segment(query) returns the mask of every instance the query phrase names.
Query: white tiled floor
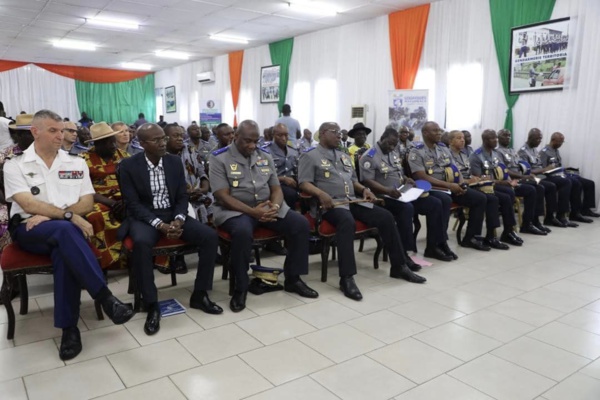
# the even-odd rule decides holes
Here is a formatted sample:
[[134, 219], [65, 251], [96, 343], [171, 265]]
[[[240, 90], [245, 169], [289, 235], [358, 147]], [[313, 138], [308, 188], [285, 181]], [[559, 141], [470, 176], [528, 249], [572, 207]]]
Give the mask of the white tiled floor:
[[[248, 297], [248, 309], [235, 315], [228, 308], [227, 282], [221, 281], [218, 267], [212, 296], [226, 310], [222, 316], [211, 316], [190, 308], [186, 314], [163, 319], [160, 333], [150, 338], [142, 330], [145, 315], [140, 314], [122, 327], [97, 320], [89, 296], [84, 294], [80, 325], [84, 349], [76, 359], [64, 364], [57, 356], [60, 332], [53, 327], [53, 303], [51, 277], [30, 277], [30, 314], [17, 317], [16, 340], [6, 341], [6, 314], [0, 311], [0, 399], [174, 399], [270, 399], [445, 400], [489, 399], [600, 400], [600, 219], [576, 229], [556, 229], [547, 237], [523, 236], [527, 243], [521, 248], [483, 253], [457, 247], [452, 237], [451, 245], [461, 258], [452, 263], [436, 262], [421, 272], [429, 281], [421, 286], [389, 278], [389, 263], [380, 262], [380, 270], [371, 268], [374, 243], [367, 241], [364, 253], [357, 253], [359, 268], [356, 280], [365, 297], [361, 303], [344, 298], [337, 286], [337, 263], [331, 260], [328, 283], [320, 283], [320, 257], [312, 255], [307, 282], [322, 295], [317, 299], [305, 299], [283, 292]], [[192, 268], [189, 274], [180, 276], [178, 287], [171, 288], [168, 277], [157, 274], [161, 299], [176, 297], [187, 306], [195, 272]], [[111, 271], [108, 278], [113, 291], [126, 300], [127, 276]], [[263, 252], [264, 265], [281, 265], [284, 259]], [[417, 244], [423, 251], [424, 233]], [[196, 258], [188, 256], [188, 265], [193, 266]]]

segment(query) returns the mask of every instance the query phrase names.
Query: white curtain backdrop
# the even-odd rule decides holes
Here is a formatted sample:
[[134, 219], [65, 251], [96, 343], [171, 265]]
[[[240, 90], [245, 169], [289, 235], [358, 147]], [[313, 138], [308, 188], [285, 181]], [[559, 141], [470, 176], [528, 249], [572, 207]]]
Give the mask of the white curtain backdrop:
[[63, 117], [67, 117], [74, 121], [80, 120], [80, 112], [78, 106], [74, 80], [53, 73], [31, 64], [18, 68], [0, 73], [0, 100], [4, 105], [7, 116], [14, 117], [22, 111], [33, 113], [42, 109], [50, 109]]

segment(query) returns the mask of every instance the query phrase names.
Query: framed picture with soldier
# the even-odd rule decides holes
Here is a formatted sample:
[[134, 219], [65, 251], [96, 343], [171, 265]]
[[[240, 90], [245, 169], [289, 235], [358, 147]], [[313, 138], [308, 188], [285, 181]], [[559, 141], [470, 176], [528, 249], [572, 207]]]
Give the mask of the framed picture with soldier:
[[280, 65], [273, 65], [269, 66], [261, 67], [261, 76], [260, 99], [261, 103], [277, 103], [279, 100], [280, 76]]

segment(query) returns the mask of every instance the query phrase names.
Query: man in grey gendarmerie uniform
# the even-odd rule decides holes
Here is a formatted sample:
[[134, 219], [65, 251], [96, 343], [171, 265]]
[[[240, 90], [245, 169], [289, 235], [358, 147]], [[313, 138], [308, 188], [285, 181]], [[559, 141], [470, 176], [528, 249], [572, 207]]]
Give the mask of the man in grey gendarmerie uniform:
[[[465, 235], [460, 244], [464, 247], [469, 247], [482, 251], [490, 251], [490, 247], [483, 243], [480, 238], [485, 210], [487, 205], [487, 197], [482, 193], [469, 187], [462, 181], [462, 177], [453, 162], [452, 156], [448, 148], [440, 142], [442, 131], [436, 122], [427, 121], [422, 128], [423, 142], [415, 144], [409, 153], [409, 164], [413, 179], [422, 179], [431, 183], [434, 188], [451, 191], [450, 195], [441, 191], [431, 190], [430, 194], [441, 200], [443, 204], [443, 211], [444, 231], [447, 239], [447, 232], [450, 215], [450, 205], [452, 201], [462, 206], [469, 207], [469, 219]], [[446, 175], [446, 168], [452, 168], [456, 169], [452, 177]], [[443, 249], [446, 254], [452, 255], [454, 259], [459, 258], [447, 247]]]
[[273, 141], [260, 148], [271, 155], [274, 163], [285, 201], [289, 207], [294, 208], [298, 199], [297, 182], [297, 170], [299, 153], [296, 149], [288, 145], [288, 129], [286, 125], [282, 123], [278, 123], [273, 128]]
[[[595, 184], [592, 180], [586, 179], [578, 175], [570, 174], [565, 175], [572, 182], [571, 195], [571, 209], [570, 220], [586, 223], [591, 223], [593, 220], [585, 216], [600, 217], [600, 215], [590, 211], [596, 206], [595, 197]], [[550, 143], [544, 147], [540, 153], [540, 159], [543, 166], [552, 165], [556, 167], [563, 167], [559, 149], [564, 142], [564, 135], [558, 131], [552, 134]], [[583, 205], [582, 202], [582, 191], [583, 193]]]
[[[567, 219], [570, 209], [571, 181], [564, 177], [556, 175], [548, 175], [539, 183], [544, 185], [548, 192], [548, 186], [555, 186], [558, 197], [558, 201], [556, 217], [547, 210], [544, 225], [550, 225], [563, 228], [568, 227], [576, 227], [579, 225], [572, 222]], [[518, 154], [522, 159], [530, 164], [532, 174], [543, 174], [556, 168], [550, 165], [543, 167], [537, 148], [540, 144], [542, 140], [542, 132], [537, 128], [533, 128], [529, 131], [527, 142], [519, 149]]]
[[501, 241], [513, 244], [510, 239], [516, 240], [520, 239], [513, 230], [516, 223], [514, 212], [514, 208], [515, 196], [523, 197], [524, 207], [523, 224], [521, 232], [537, 234], [538, 235], [546, 235], [546, 232], [542, 232], [533, 226], [532, 221], [535, 209], [535, 199], [536, 191], [531, 185], [519, 185], [518, 181], [510, 179], [508, 175], [508, 169], [501, 163], [502, 157], [495, 149], [497, 145], [497, 135], [495, 131], [490, 129], [485, 129], [482, 134], [482, 146], [473, 153], [470, 158], [471, 172], [474, 176], [485, 176], [494, 181], [494, 195], [503, 194], [510, 199], [510, 204], [503, 204], [502, 200], [500, 204], [503, 221], [504, 231], [501, 236]]
[[[511, 139], [511, 132], [505, 128], [498, 131], [498, 146], [496, 150], [501, 157], [501, 160], [508, 169], [508, 173], [510, 178], [518, 180], [521, 186], [525, 185], [534, 187], [536, 191], [536, 201], [535, 210], [531, 220], [533, 226], [541, 232], [549, 233], [552, 231], [539, 221], [539, 217], [544, 215], [545, 211], [544, 199], [548, 196], [549, 200], [547, 206], [550, 214], [555, 214], [557, 205], [556, 188], [552, 183], [552, 187], [548, 187], [548, 192], [546, 192], [546, 188], [543, 184], [538, 184], [534, 176], [529, 173], [526, 169], [522, 169], [522, 161], [516, 150], [509, 147]], [[522, 233], [540, 234], [526, 226], [526, 222], [529, 217], [524, 211], [523, 218], [523, 225], [521, 229]], [[515, 189], [517, 196], [520, 196], [521, 189]], [[552, 203], [554, 208], [550, 209]]]
[[299, 277], [308, 273], [309, 237], [309, 222], [301, 215], [291, 210], [283, 200], [283, 196], [271, 156], [258, 148], [259, 130], [256, 122], [249, 120], [239, 123], [234, 141], [231, 145], [215, 151], [210, 155], [210, 182], [216, 202], [214, 208], [214, 223], [231, 235], [231, 258], [230, 263], [235, 282], [235, 290], [230, 303], [231, 311], [238, 312], [245, 308], [249, 280], [247, 272], [251, 254], [254, 230], [260, 226], [285, 234], [288, 247], [288, 254], [284, 263], [285, 282], [284, 289], [289, 292], [294, 292], [303, 297], [314, 298], [318, 297], [318, 293], [309, 287]]
[[376, 194], [382, 196], [385, 202], [385, 206], [394, 216], [405, 250], [416, 251], [416, 242], [413, 230], [413, 217], [415, 213], [426, 215], [427, 227], [427, 246], [424, 253], [425, 257], [435, 258], [442, 261], [450, 261], [454, 258], [446, 253], [441, 249], [447, 246], [444, 231], [444, 226], [442, 218], [442, 201], [424, 192], [424, 196], [410, 202], [401, 202], [401, 189], [404, 184], [414, 186], [416, 182], [405, 176], [402, 166], [402, 159], [396, 150], [399, 142], [399, 134], [394, 128], [387, 128], [373, 148], [367, 151], [359, 161], [361, 182]]
[[[339, 125], [333, 122], [325, 122], [319, 128], [319, 145], [303, 153], [300, 157], [298, 179], [301, 190], [318, 199], [324, 211], [323, 218], [337, 228], [335, 237], [339, 251], [340, 288], [346, 296], [354, 300], [362, 300], [362, 295], [353, 278], [356, 273], [356, 265], [353, 246], [355, 227], [355, 218], [372, 227], [376, 227], [389, 252], [391, 265], [390, 277], [401, 278], [414, 283], [424, 283], [426, 279], [413, 273], [407, 264], [407, 260], [392, 213], [371, 203], [377, 198], [370, 190], [358, 182], [350, 157], [338, 149], [340, 143], [341, 133]], [[355, 193], [361, 193], [364, 199], [370, 203], [350, 203], [346, 202], [356, 200]]]

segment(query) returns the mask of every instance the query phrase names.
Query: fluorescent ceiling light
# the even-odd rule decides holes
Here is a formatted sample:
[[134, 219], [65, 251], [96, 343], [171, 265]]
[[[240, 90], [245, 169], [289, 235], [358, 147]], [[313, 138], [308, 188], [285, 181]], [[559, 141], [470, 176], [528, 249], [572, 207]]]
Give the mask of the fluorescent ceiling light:
[[148, 64], [131, 62], [124, 62], [121, 64], [122, 68], [138, 70], [148, 71], [152, 69], [152, 66]]
[[301, 13], [305, 13], [318, 15], [324, 17], [333, 16], [337, 16], [337, 11], [331, 7], [321, 3], [315, 2], [305, 2], [290, 2], [288, 3], [291, 10]]
[[56, 47], [70, 49], [89, 51], [95, 51], [97, 46], [93, 43], [83, 41], [63, 39], [61, 40], [57, 40], [53, 41], [53, 46]]
[[190, 58], [189, 54], [182, 52], [166, 50], [162, 51], [157, 51], [156, 50], [155, 55], [159, 57], [176, 59], [187, 60]]
[[217, 34], [218, 35], [210, 35], [209, 38], [215, 40], [223, 41], [227, 42], [244, 44], [248, 44], [248, 39], [242, 38], [233, 37], [225, 36]]
[[139, 26], [137, 22], [121, 20], [108, 19], [98, 18], [86, 18], [86, 23], [94, 25], [109, 27], [124, 29], [139, 29]]

